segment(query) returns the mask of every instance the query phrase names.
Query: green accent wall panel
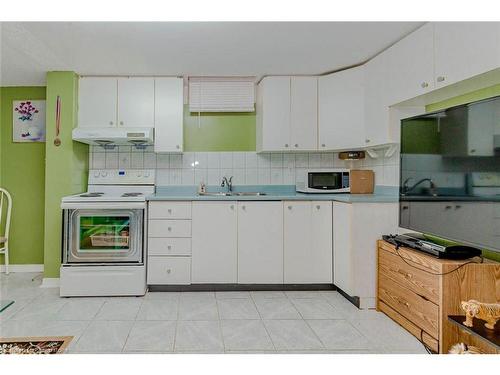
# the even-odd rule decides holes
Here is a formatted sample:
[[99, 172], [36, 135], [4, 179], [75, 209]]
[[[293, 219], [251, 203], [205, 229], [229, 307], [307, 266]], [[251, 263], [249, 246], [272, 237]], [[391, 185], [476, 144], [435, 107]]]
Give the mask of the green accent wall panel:
[[426, 112], [432, 112], [444, 109], [451, 107], [468, 103], [493, 97], [500, 95], [500, 84], [492, 86], [448, 99], [440, 102], [430, 104], [426, 106]]
[[189, 152], [197, 151], [201, 152], [210, 151], [256, 151], [256, 119], [255, 112], [251, 113], [200, 113], [189, 113], [189, 105], [184, 105], [184, 151]]
[[[46, 96], [45, 87], [2, 87], [0, 91], [0, 185], [9, 191], [13, 199], [13, 204], [9, 245], [10, 249], [10, 264], [42, 264], [44, 259], [44, 206], [45, 144], [37, 142], [31, 143], [13, 143], [12, 138], [12, 101], [17, 100], [43, 100]], [[3, 254], [0, 261], [3, 265]]]
[[[45, 199], [44, 256], [44, 277], [51, 278], [58, 277], [61, 260], [61, 244], [62, 212], [60, 206], [62, 196], [74, 194], [85, 191], [88, 172], [88, 146], [72, 141], [72, 129], [76, 126], [77, 116], [77, 105], [78, 83], [77, 75], [73, 72], [47, 72], [47, 117], [46, 124], [47, 128], [46, 137]], [[55, 115], [57, 95], [61, 97], [61, 116], [60, 133], [61, 145], [58, 147], [54, 145], [56, 120]]]

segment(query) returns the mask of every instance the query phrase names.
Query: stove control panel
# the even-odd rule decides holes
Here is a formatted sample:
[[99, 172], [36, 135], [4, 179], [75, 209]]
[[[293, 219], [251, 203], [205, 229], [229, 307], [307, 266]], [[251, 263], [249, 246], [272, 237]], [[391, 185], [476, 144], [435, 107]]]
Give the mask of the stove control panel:
[[155, 185], [155, 169], [128, 169], [124, 170], [118, 169], [97, 169], [89, 171], [89, 185], [118, 185], [122, 184], [145, 185]]

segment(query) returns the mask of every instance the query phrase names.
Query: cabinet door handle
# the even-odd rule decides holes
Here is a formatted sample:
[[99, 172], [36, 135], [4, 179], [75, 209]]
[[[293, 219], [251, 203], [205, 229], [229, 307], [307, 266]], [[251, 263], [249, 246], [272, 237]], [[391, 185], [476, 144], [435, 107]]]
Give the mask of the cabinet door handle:
[[292, 210], [292, 206], [290, 206], [286, 207], [290, 210]]
[[320, 146], [325, 147], [326, 147], [326, 145], [324, 143]]
[[457, 205], [456, 204], [455, 209], [459, 209], [463, 206], [460, 205]]
[[471, 148], [470, 153], [475, 153], [476, 151], [476, 149], [472, 149]]
[[410, 208], [407, 206], [403, 206], [402, 208], [403, 210], [407, 210]]
[[445, 77], [443, 76], [438, 76], [437, 78], [437, 82], [441, 82], [445, 81]]
[[122, 121], [120, 121], [120, 125], [124, 125], [124, 122]]
[[170, 215], [172, 213], [172, 209], [169, 209], [167, 210]]
[[180, 145], [176, 145], [176, 149], [180, 149]]
[[370, 139], [365, 139], [365, 143], [369, 143], [370, 141]]
[[246, 208], [246, 206], [242, 206], [242, 209], [245, 210]]
[[170, 227], [168, 227], [167, 230], [170, 231], [173, 229]]
[[169, 250], [171, 250], [171, 245], [168, 245], [167, 248]]
[[295, 143], [295, 147], [298, 147], [300, 145], [296, 144]]
[[290, 146], [287, 144], [285, 144], [285, 148], [288, 148]]
[[171, 273], [171, 269], [169, 267], [167, 270], [166, 268], [166, 273], [169, 274]]
[[109, 125], [113, 125], [113, 123], [115, 122], [111, 121], [110, 120]]
[[234, 209], [234, 205], [231, 205], [230, 207], [233, 211]]
[[316, 209], [318, 210], [322, 207], [320, 205], [316, 205]]
[[426, 88], [430, 85], [426, 82], [422, 82], [421, 85], [422, 88]]
[[447, 210], [452, 208], [452, 206], [449, 206], [449, 205], [444, 208], [447, 209]]

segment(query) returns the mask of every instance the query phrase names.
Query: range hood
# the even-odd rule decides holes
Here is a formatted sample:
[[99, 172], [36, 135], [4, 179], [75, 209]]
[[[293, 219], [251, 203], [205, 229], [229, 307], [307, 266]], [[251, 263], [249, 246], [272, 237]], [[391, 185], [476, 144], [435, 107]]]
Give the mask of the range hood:
[[116, 145], [134, 145], [138, 147], [154, 144], [154, 128], [121, 128], [117, 127], [113, 128], [93, 128], [79, 127], [72, 130], [72, 140], [95, 146], [112, 147]]

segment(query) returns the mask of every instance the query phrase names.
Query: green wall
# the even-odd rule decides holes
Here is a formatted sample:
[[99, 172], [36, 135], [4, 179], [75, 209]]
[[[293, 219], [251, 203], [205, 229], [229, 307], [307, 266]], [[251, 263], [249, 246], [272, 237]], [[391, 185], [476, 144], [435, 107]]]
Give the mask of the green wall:
[[[44, 257], [43, 253], [44, 233], [44, 205], [45, 143], [12, 143], [12, 101], [17, 100], [24, 100], [28, 99], [39, 100], [46, 98], [46, 87], [2, 87], [0, 91], [0, 185], [11, 193], [13, 200], [13, 205], [9, 246], [10, 250], [10, 264], [42, 264]], [[1, 262], [3, 264], [3, 256], [0, 256]]]
[[[59, 270], [61, 259], [61, 238], [62, 218], [60, 205], [62, 197], [84, 191], [86, 190], [88, 170], [88, 146], [77, 142], [72, 142], [72, 130], [76, 124], [77, 114], [77, 105], [78, 83], [77, 75], [73, 72], [48, 72], [47, 77], [47, 141], [45, 145], [46, 162], [45, 173], [45, 200], [44, 253], [44, 277], [55, 278], [59, 276]], [[58, 147], [54, 145], [55, 133], [55, 112], [57, 95], [61, 97], [61, 124], [60, 133], [61, 145]]]
[[188, 152], [197, 151], [256, 151], [256, 119], [255, 112], [251, 113], [200, 113], [189, 113], [189, 105], [184, 105], [184, 151]]

